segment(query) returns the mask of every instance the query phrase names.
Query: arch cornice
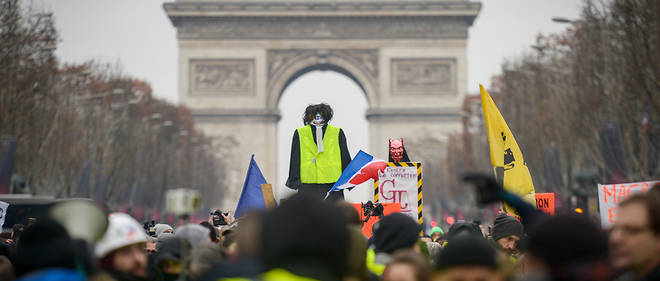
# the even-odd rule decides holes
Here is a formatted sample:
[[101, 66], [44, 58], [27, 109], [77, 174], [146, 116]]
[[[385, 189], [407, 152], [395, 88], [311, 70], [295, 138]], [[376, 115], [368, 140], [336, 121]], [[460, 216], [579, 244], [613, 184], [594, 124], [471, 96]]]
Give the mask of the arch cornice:
[[284, 90], [290, 83], [300, 76], [310, 71], [317, 70], [333, 70], [344, 74], [353, 80], [361, 87], [365, 94], [370, 107], [377, 103], [378, 83], [378, 49], [285, 49], [283, 50], [268, 50], [267, 54], [268, 66], [267, 72], [268, 78], [268, 91], [266, 104], [268, 109], [277, 109], [277, 105]]

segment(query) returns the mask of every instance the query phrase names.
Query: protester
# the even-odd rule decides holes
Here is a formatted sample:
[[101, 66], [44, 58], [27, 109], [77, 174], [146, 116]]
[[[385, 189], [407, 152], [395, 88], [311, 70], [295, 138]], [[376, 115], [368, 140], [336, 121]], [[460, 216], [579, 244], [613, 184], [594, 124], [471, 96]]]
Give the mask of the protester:
[[0, 257], [0, 281], [9, 281], [14, 280], [16, 276], [15, 275], [14, 269], [12, 264], [8, 257], [4, 255], [3, 255], [1, 256]]
[[148, 237], [147, 240], [145, 247], [145, 252], [148, 254], [146, 255], [151, 255], [156, 253], [156, 246], [158, 239], [155, 237]]
[[12, 226], [11, 239], [13, 244], [15, 245], [25, 230], [25, 226], [22, 224], [16, 224]]
[[263, 219], [260, 242], [261, 248], [261, 259], [267, 271], [262, 276], [262, 280], [268, 281], [277, 280], [342, 280], [346, 270], [347, 242], [349, 238], [346, 226], [346, 220], [338, 206], [305, 194], [296, 194], [284, 202], [277, 208], [266, 214]]
[[510, 256], [515, 257], [520, 254], [519, 243], [523, 235], [523, 225], [515, 218], [504, 213], [499, 215], [498, 215], [494, 222], [492, 230], [492, 238], [500, 248], [506, 251]]
[[200, 225], [206, 227], [208, 230], [209, 228], [209, 237], [212, 243], [217, 243], [219, 242], [218, 235], [218, 231], [214, 226], [213, 228], [212, 224], [206, 221], [202, 221], [204, 222], [200, 222]]
[[[175, 236], [164, 241], [158, 251], [153, 261], [158, 280], [165, 281], [172, 281], [177, 280], [184, 270], [186, 258], [191, 255], [191, 248], [188, 240], [182, 237]], [[210, 245], [200, 245], [207, 248]]]
[[431, 236], [430, 236], [426, 234], [425, 234], [419, 238], [421, 239], [421, 240], [425, 242], [432, 242], [432, 240]]
[[209, 244], [211, 241], [209, 233], [209, 229], [203, 226], [196, 224], [187, 224], [177, 228], [174, 237], [181, 237], [187, 240], [191, 247], [195, 247], [199, 244]]
[[496, 262], [495, 251], [487, 241], [480, 235], [474, 233], [468, 232], [452, 238], [442, 250], [436, 260], [434, 273], [432, 275], [432, 281], [500, 281], [504, 280], [504, 275], [500, 272]]
[[656, 185], [648, 194], [637, 194], [620, 203], [617, 210], [617, 218], [610, 232], [609, 242], [611, 261], [615, 269], [624, 272], [619, 280], [660, 280], [660, 186]]
[[157, 237], [163, 233], [173, 233], [174, 231], [174, 230], [171, 226], [167, 224], [163, 224], [159, 223], [154, 225], [155, 235], [155, 237]]
[[222, 248], [217, 244], [210, 245], [199, 245], [192, 249], [189, 267], [189, 275], [191, 280], [196, 280], [213, 267], [216, 264], [223, 261]]
[[14, 259], [14, 268], [19, 280], [45, 280], [47, 279], [84, 280], [84, 275], [81, 275], [76, 269], [76, 259], [73, 242], [66, 230], [57, 222], [50, 220], [39, 220], [26, 228], [17, 243], [16, 252]]
[[400, 250], [395, 253], [382, 274], [382, 281], [425, 281], [429, 280], [431, 272], [430, 266], [428, 260], [423, 257], [418, 253], [411, 250]]
[[611, 273], [607, 264], [607, 240], [605, 234], [585, 216], [574, 214], [560, 215], [548, 217], [538, 222], [530, 228], [526, 242], [526, 257], [524, 258], [526, 275], [531, 278], [539, 278], [536, 280], [546, 280], [567, 281], [571, 280], [594, 281], [600, 281], [609, 280]]
[[459, 220], [450, 226], [445, 243], [446, 244], [450, 242], [455, 238], [465, 235], [477, 235], [483, 237], [480, 228], [474, 223], [462, 220]]
[[224, 238], [221, 244], [223, 249], [224, 249], [224, 255], [225, 259], [232, 261], [237, 261], [239, 258], [238, 246], [236, 233], [233, 231], [224, 236]]
[[444, 236], [445, 234], [441, 227], [437, 226], [435, 227], [433, 227], [430, 234], [431, 236], [431, 240], [432, 242], [436, 242], [442, 244], [444, 241]]
[[439, 254], [439, 253], [442, 249], [442, 245], [440, 243], [436, 242], [426, 242], [426, 246], [428, 250], [429, 254], [429, 261], [432, 265], [435, 262], [436, 258]]
[[412, 250], [417, 243], [420, 231], [420, 226], [412, 219], [408, 216], [400, 213], [394, 213], [384, 217], [379, 221], [379, 225], [374, 232], [373, 240], [374, 248], [369, 250], [367, 254], [367, 266], [374, 274], [381, 275], [383, 272], [387, 263], [391, 260], [391, 256], [395, 251], [405, 249]]
[[348, 223], [347, 227], [349, 232], [348, 250], [346, 279], [366, 281], [370, 276], [366, 264], [366, 253], [368, 245], [366, 238], [362, 233], [361, 229], [362, 223], [358, 211], [349, 202], [342, 200], [336, 201], [336, 205], [340, 208]]
[[147, 257], [144, 250], [147, 240], [147, 236], [143, 229], [143, 226], [134, 219], [128, 215], [123, 213], [112, 213], [109, 217], [109, 222], [107, 230], [101, 240], [96, 243], [95, 254], [98, 260], [99, 267], [117, 281], [129, 280], [130, 281], [147, 279]]
[[[250, 211], [241, 216], [235, 228], [228, 233], [227, 237], [235, 235], [235, 244], [234, 251], [231, 255], [231, 260], [226, 259], [225, 249], [221, 246], [226, 240], [223, 239], [217, 246], [222, 255], [221, 259], [209, 260], [203, 261], [205, 265], [210, 265], [210, 268], [201, 273], [201, 275], [194, 277], [198, 280], [204, 281], [231, 280], [257, 280], [264, 270], [260, 260], [261, 246], [261, 233], [264, 211]], [[194, 252], [191, 259], [196, 259]]]
[[163, 234], [159, 235], [155, 246], [155, 251], [158, 252], [162, 246], [164, 242], [165, 241], [174, 237], [174, 234], [172, 233], [161, 233]]

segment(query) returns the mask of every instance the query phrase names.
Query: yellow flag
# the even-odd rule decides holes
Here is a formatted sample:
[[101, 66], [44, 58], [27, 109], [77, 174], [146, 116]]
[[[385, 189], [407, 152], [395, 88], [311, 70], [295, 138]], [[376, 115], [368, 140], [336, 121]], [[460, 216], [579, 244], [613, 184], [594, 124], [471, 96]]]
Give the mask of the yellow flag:
[[[481, 100], [488, 137], [489, 142], [491, 163], [495, 169], [499, 167], [503, 169], [503, 177], [502, 182], [505, 189], [518, 195], [535, 206], [535, 192], [531, 176], [526, 166], [521, 152], [516, 142], [514, 137], [494, 102], [481, 84], [480, 86]], [[518, 214], [512, 209], [505, 205], [507, 213]]]

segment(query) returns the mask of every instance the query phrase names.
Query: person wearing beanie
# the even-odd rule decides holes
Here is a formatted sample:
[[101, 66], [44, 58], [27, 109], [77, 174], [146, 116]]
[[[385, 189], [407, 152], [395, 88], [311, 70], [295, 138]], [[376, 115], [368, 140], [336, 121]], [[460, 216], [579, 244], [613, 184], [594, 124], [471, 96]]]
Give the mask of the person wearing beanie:
[[383, 272], [386, 264], [390, 261], [392, 254], [396, 251], [402, 249], [412, 249], [416, 244], [419, 238], [420, 228], [419, 224], [408, 216], [400, 213], [394, 213], [384, 217], [379, 221], [372, 238], [373, 242], [373, 249], [369, 249], [367, 253], [367, 267], [375, 274], [380, 276]]
[[441, 227], [435, 226], [437, 227], [433, 227], [430, 234], [431, 236], [431, 241], [433, 242], [437, 242], [441, 244], [444, 242], [444, 232]]
[[448, 231], [447, 236], [446, 243], [449, 243], [455, 238], [466, 235], [475, 235], [483, 237], [483, 235], [478, 225], [474, 223], [462, 220], [459, 220], [452, 224]]
[[431, 280], [436, 281], [467, 280], [500, 281], [504, 280], [504, 276], [500, 271], [497, 265], [496, 258], [496, 253], [494, 249], [482, 236], [470, 234], [455, 237], [445, 246], [436, 259], [434, 271]]
[[501, 214], [495, 219], [492, 231], [492, 238], [497, 244], [500, 247], [510, 255], [515, 257], [520, 253], [519, 248], [519, 243], [523, 235], [523, 226], [520, 221], [513, 217], [505, 214]]
[[76, 257], [74, 249], [74, 243], [65, 229], [57, 222], [50, 220], [40, 220], [35, 223], [27, 227], [18, 242], [13, 262], [16, 275], [22, 280], [84, 280], [83, 275], [76, 271]]

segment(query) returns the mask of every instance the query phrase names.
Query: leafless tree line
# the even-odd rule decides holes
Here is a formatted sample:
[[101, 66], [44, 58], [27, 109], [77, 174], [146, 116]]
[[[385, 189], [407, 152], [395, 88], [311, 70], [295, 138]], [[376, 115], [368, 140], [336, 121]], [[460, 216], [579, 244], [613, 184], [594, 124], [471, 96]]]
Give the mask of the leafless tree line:
[[224, 177], [224, 168], [215, 157], [212, 141], [195, 129], [191, 113], [184, 106], [176, 106], [153, 97], [148, 83], [126, 76], [117, 66], [93, 62], [77, 65], [60, 64], [54, 54], [58, 39], [51, 14], [34, 12], [18, 5], [19, 0], [0, 0], [0, 135], [8, 136], [16, 142], [11, 191], [64, 197], [90, 197], [104, 202], [112, 209], [142, 209], [146, 211], [163, 209], [165, 190], [182, 187], [197, 189], [204, 193], [203, 204], [210, 208], [224, 194], [220, 179]]
[[565, 196], [572, 194], [592, 197], [595, 193], [594, 183], [614, 183], [653, 180], [660, 178], [660, 20], [660, 2], [652, 0], [613, 0], [604, 2], [586, 1], [580, 18], [569, 22], [565, 33], [546, 36], [539, 36], [532, 52], [503, 64], [503, 73], [493, 81], [494, 92], [502, 95], [501, 110], [519, 144], [537, 187], [537, 191], [559, 192]]

